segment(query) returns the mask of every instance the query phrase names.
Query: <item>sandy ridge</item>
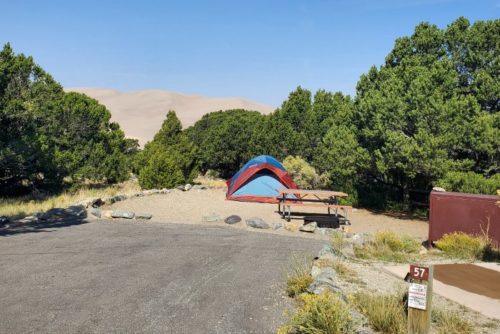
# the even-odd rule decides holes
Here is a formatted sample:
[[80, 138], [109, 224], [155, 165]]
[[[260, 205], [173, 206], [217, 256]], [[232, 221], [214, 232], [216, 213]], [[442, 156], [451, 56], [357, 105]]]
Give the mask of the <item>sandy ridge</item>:
[[265, 114], [272, 112], [274, 107], [245, 99], [236, 97], [211, 97], [196, 95], [189, 95], [175, 92], [160, 90], [146, 90], [126, 92], [105, 88], [88, 88], [68, 88], [64, 90], [83, 93], [97, 100], [108, 108], [112, 114], [112, 120], [120, 124], [127, 137], [137, 138], [142, 146], [149, 140], [151, 140], [160, 127], [168, 111], [175, 110], [184, 127], [192, 125], [206, 113], [220, 110], [237, 109], [255, 110]]

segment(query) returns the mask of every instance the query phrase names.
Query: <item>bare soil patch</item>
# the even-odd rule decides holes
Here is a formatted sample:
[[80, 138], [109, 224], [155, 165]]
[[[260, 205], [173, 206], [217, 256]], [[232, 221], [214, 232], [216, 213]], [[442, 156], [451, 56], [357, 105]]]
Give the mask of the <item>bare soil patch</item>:
[[472, 264], [443, 264], [434, 266], [434, 275], [435, 279], [445, 283], [473, 293], [482, 295], [496, 299], [500, 299], [500, 272], [485, 268]]

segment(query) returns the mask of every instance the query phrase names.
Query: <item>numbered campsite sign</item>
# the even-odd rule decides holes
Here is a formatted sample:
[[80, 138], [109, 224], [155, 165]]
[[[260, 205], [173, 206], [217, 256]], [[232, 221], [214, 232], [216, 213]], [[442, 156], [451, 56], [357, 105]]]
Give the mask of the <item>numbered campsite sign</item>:
[[432, 266], [427, 267], [418, 265], [410, 265], [410, 276], [412, 280], [409, 287], [408, 294], [408, 334], [427, 334], [430, 330], [431, 314], [432, 292], [433, 268]]

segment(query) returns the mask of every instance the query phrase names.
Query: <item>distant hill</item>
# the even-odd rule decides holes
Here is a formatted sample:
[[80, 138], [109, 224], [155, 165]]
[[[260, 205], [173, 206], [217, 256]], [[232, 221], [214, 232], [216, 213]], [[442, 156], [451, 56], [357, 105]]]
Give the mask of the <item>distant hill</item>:
[[127, 137], [137, 138], [142, 146], [155, 135], [159, 129], [169, 110], [175, 110], [184, 127], [192, 125], [205, 114], [213, 111], [233, 109], [245, 109], [258, 111], [266, 115], [275, 109], [271, 106], [240, 98], [215, 98], [203, 96], [190, 95], [174, 92], [158, 90], [148, 90], [128, 92], [122, 92], [112, 89], [90, 88], [69, 88], [65, 90], [83, 93], [97, 100], [111, 111], [113, 120], [120, 124]]

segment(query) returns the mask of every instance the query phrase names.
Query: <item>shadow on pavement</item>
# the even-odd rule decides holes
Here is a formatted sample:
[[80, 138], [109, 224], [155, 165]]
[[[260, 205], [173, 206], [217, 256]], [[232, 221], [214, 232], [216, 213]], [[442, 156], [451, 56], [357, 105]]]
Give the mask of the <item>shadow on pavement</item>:
[[80, 225], [86, 223], [87, 214], [85, 213], [79, 216], [64, 216], [48, 219], [50, 220], [35, 222], [37, 223], [12, 223], [4, 225], [0, 225], [0, 237], [4, 237], [18, 234], [31, 233], [50, 232], [54, 229], [62, 228], [71, 226]]

